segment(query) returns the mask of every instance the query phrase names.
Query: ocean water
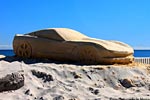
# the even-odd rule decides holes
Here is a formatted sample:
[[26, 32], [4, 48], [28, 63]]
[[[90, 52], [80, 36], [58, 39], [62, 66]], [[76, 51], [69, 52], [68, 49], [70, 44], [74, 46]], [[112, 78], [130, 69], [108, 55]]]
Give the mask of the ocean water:
[[[134, 56], [137, 57], [150, 57], [150, 50], [134, 50]], [[0, 50], [0, 55], [11, 56], [15, 55], [13, 51], [14, 50]]]
[[15, 55], [13, 51], [14, 50], [0, 50], [0, 55], [11, 56]]
[[150, 57], [150, 50], [134, 50], [134, 56], [137, 57]]

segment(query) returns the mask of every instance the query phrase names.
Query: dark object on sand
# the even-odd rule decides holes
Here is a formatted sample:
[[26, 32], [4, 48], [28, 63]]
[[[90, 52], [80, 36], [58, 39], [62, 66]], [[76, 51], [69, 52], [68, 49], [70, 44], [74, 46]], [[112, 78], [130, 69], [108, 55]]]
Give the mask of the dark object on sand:
[[9, 74], [4, 77], [0, 79], [0, 92], [12, 90], [16, 90], [22, 87], [23, 85], [24, 87], [24, 75], [19, 73], [11, 73], [13, 74]]
[[97, 39], [91, 38], [76, 31], [71, 29], [63, 28], [52, 28], [50, 29], [46, 29], [40, 30], [23, 35], [17, 35], [14, 37], [13, 46], [14, 52], [17, 56], [25, 58], [47, 58], [52, 60], [65, 61], [70, 61], [77, 62], [85, 64], [113, 64], [117, 63], [122, 64], [127, 64], [132, 62], [134, 57], [133, 56], [133, 52], [134, 54], [133, 48], [126, 44], [118, 41], [106, 40]]
[[45, 82], [49, 82], [54, 80], [52, 76], [52, 75], [42, 72], [34, 70], [31, 71], [33, 75], [34, 75], [38, 78], [43, 78], [41, 79]]
[[126, 88], [134, 87], [135, 86], [132, 81], [133, 80], [127, 79], [122, 79], [124, 80], [120, 80], [121, 85]]

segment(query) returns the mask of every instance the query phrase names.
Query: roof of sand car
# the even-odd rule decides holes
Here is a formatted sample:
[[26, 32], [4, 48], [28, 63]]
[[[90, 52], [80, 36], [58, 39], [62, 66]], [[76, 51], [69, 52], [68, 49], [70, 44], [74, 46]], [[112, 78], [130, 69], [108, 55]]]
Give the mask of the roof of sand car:
[[[77, 31], [71, 29], [65, 28], [48, 28], [46, 29], [38, 30], [24, 35], [29, 36], [38, 36], [39, 37], [52, 39], [59, 40], [71, 41], [82, 40], [84, 38], [90, 38], [88, 36], [84, 35]], [[17, 36], [19, 36], [18, 34]]]
[[54, 29], [57, 33], [58, 34], [65, 40], [68, 41], [81, 40], [84, 38], [88, 38], [88, 36], [84, 35], [77, 31], [71, 29], [65, 28], [52, 28], [48, 30]]

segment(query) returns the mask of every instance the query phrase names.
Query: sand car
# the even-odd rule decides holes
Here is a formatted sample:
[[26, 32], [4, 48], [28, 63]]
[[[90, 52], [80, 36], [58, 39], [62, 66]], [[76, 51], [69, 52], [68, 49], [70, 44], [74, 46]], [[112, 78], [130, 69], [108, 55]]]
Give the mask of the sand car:
[[133, 48], [128, 45], [124, 43], [117, 41], [112, 41], [97, 39], [91, 38], [76, 31], [71, 29], [63, 28], [52, 28], [48, 29], [45, 29], [32, 32], [27, 34], [21, 35], [17, 34], [14, 38], [13, 43], [13, 48], [16, 55], [20, 57], [29, 58], [46, 58], [54, 60], [65, 61], [73, 61], [86, 64], [113, 64], [117, 63], [124, 64], [131, 63], [133, 60]]

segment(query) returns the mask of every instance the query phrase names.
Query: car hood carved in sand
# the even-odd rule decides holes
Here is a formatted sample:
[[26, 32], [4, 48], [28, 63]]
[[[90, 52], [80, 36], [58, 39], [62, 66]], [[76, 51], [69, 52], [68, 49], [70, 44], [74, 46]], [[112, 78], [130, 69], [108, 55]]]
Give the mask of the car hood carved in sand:
[[103, 40], [91, 38], [85, 38], [81, 40], [84, 42], [90, 42], [95, 43], [101, 46], [110, 51], [118, 53], [131, 54], [135, 53], [134, 52], [133, 48], [126, 44], [118, 41], [109, 40], [111, 41], [107, 40]]

